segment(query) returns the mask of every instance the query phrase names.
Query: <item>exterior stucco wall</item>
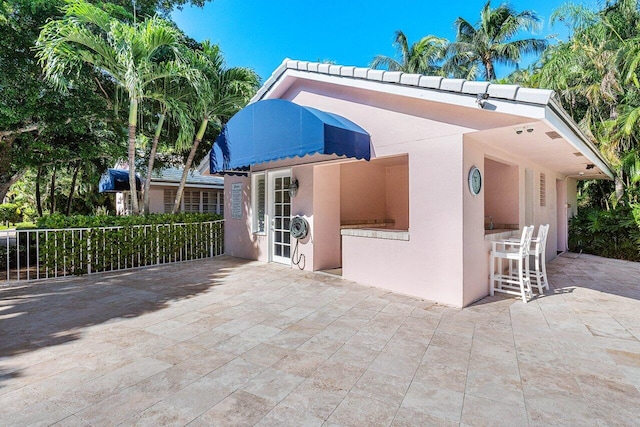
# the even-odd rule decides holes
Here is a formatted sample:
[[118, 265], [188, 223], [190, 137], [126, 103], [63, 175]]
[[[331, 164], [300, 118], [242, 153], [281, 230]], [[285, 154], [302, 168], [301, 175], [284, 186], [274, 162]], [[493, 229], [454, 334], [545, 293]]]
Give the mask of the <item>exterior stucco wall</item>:
[[462, 135], [418, 141], [409, 147], [409, 241], [390, 240], [347, 236], [343, 236], [343, 277], [352, 280], [456, 306], [462, 306], [462, 199], [460, 182], [462, 151]]
[[[493, 223], [498, 225], [505, 224], [518, 224], [519, 220], [519, 199], [518, 176], [519, 169], [517, 165], [502, 163], [486, 158], [478, 160], [480, 164], [484, 163], [483, 186], [492, 190], [483, 192], [485, 205], [484, 208], [484, 217], [491, 216]], [[490, 223], [489, 219], [485, 217], [485, 222]]]
[[[294, 166], [291, 170], [292, 179], [298, 179], [299, 183], [299, 188], [296, 196], [291, 199], [291, 212], [292, 216], [301, 215], [309, 222], [309, 235], [299, 243], [297, 255], [301, 255], [303, 259], [300, 263], [299, 267], [304, 267], [304, 270], [313, 271], [314, 267], [314, 243], [317, 233], [315, 229], [314, 194], [314, 180], [313, 165]], [[291, 247], [292, 255], [294, 250], [296, 241], [292, 237], [291, 242]], [[296, 262], [298, 257], [296, 255]]]
[[[398, 181], [403, 173], [408, 175], [408, 189], [400, 187], [400, 191], [408, 191], [408, 224], [396, 224], [396, 228], [409, 227], [409, 241], [379, 239], [350, 236], [342, 236], [342, 266], [343, 278], [457, 306], [462, 306], [462, 200], [460, 178], [462, 171], [462, 134], [469, 129], [459, 124], [445, 123], [434, 119], [441, 115], [442, 111], [429, 111], [400, 103], [393, 98], [342, 89], [338, 92], [331, 92], [332, 88], [327, 88], [327, 92], [294, 90], [285, 97], [299, 104], [311, 106], [341, 115], [357, 123], [371, 134], [375, 158], [409, 153], [408, 170], [399, 168], [391, 179]], [[377, 218], [353, 218], [354, 220], [375, 219], [388, 214], [385, 206], [373, 200], [371, 204]], [[368, 185], [384, 185], [386, 178], [383, 172], [379, 179], [368, 180]], [[362, 216], [365, 212], [346, 211], [342, 205], [343, 214]], [[342, 182], [348, 181], [345, 176], [348, 165], [344, 165], [341, 174]], [[371, 164], [361, 163], [362, 168], [371, 167]], [[359, 177], [371, 169], [362, 169]], [[343, 194], [340, 202], [344, 203], [347, 196]], [[384, 190], [382, 198], [389, 189]]]
[[[525, 169], [533, 171], [533, 224], [536, 228], [533, 235], [537, 235], [539, 224], [550, 224], [549, 234], [547, 239], [546, 256], [547, 261], [555, 258], [558, 248], [558, 202], [556, 182], [559, 180], [571, 187], [575, 181], [533, 162], [494, 149], [484, 142], [471, 135], [466, 135], [464, 146], [464, 177], [466, 177], [470, 168], [475, 165], [480, 169], [484, 176], [484, 159], [489, 158], [496, 161], [517, 166], [518, 210], [518, 225], [521, 230], [525, 225]], [[485, 183], [479, 196], [473, 197], [468, 189], [467, 180], [463, 178], [464, 208], [464, 306], [468, 305], [489, 294], [489, 252], [491, 248], [490, 241], [485, 239], [484, 232], [485, 223], [484, 216], [494, 212], [486, 212], [485, 199], [485, 192], [492, 192], [491, 182]], [[540, 173], [545, 174], [546, 188], [546, 206], [540, 205]]]
[[[225, 254], [237, 257], [268, 262], [268, 249], [266, 235], [252, 232], [252, 223], [250, 178], [239, 176], [225, 176], [224, 206], [225, 228], [224, 245], [225, 243]], [[231, 206], [231, 190], [234, 183], [242, 183], [242, 218], [237, 219], [232, 217]]]
[[164, 187], [157, 187], [155, 186], [150, 188], [149, 211], [151, 213], [164, 213]]
[[342, 260], [340, 226], [341, 222], [340, 215], [340, 192], [335, 190], [340, 189], [341, 173], [341, 167], [338, 163], [333, 165], [315, 166], [313, 170], [314, 228], [314, 235], [318, 237], [313, 241], [314, 247], [314, 270], [334, 269], [341, 266]]
[[492, 191], [484, 184], [479, 195], [474, 196], [469, 190], [467, 177], [470, 169], [474, 166], [479, 168], [483, 177], [485, 173], [484, 167], [485, 147], [481, 142], [465, 138], [464, 147], [464, 156], [463, 165], [459, 180], [460, 185], [463, 196], [464, 211], [463, 226], [463, 274], [464, 286], [463, 305], [467, 305], [480, 298], [489, 294], [488, 280], [489, 272], [489, 248], [485, 239], [485, 192]]
[[374, 220], [385, 219], [386, 209], [386, 201], [385, 197], [386, 189], [385, 169], [368, 162], [355, 162], [342, 165], [340, 174], [341, 178], [340, 185], [340, 216], [342, 221], [351, 221]]
[[568, 209], [568, 217], [572, 218], [577, 215], [578, 206], [577, 205], [577, 180], [573, 178], [566, 178], [567, 188], [567, 199]]
[[400, 230], [407, 230], [409, 227], [409, 206], [410, 204], [408, 195], [409, 193], [409, 170], [407, 165], [394, 166], [385, 168], [386, 176], [386, 218], [394, 220], [395, 224], [392, 228]]

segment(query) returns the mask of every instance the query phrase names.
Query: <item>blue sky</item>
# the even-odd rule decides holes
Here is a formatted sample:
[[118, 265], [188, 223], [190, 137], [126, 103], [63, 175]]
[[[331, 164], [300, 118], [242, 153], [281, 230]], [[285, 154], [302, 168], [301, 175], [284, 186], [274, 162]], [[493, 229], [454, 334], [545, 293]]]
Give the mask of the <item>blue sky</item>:
[[[207, 39], [220, 45], [229, 66], [243, 66], [252, 68], [264, 79], [286, 58], [314, 61], [332, 60], [341, 65], [368, 66], [375, 55], [380, 54], [392, 56], [395, 52], [392, 44], [395, 30], [401, 29], [412, 43], [423, 36], [431, 34], [451, 40], [455, 39], [453, 23], [460, 16], [475, 24], [485, 0], [442, 1], [395, 0], [391, 2], [374, 0], [214, 0], [202, 8], [187, 7], [182, 11], [176, 11], [172, 16], [176, 23], [191, 37], [199, 41]], [[566, 38], [566, 30], [557, 24], [552, 28], [549, 23], [550, 14], [564, 2], [556, 0], [512, 0], [511, 4], [519, 11], [527, 9], [535, 10], [543, 20], [544, 27], [535, 37], [545, 37], [551, 34]], [[498, 69], [498, 77], [504, 77], [510, 70]], [[573, 1], [593, 6], [594, 1]], [[496, 8], [501, 2], [493, 0], [491, 5]]]

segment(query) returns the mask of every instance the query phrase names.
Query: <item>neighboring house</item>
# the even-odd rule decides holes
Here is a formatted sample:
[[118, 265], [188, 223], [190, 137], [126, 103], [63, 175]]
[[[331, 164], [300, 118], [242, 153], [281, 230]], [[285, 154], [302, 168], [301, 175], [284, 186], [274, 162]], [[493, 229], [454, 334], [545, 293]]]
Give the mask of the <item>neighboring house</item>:
[[[340, 269], [343, 278], [459, 307], [468, 305], [489, 294], [489, 252], [492, 239], [509, 237], [525, 225], [551, 224], [547, 247], [548, 260], [567, 249], [568, 218], [576, 213], [576, 184], [579, 179], [613, 177], [610, 166], [555, 99], [553, 91], [344, 66], [285, 60], [258, 92], [251, 103], [230, 120], [213, 147], [228, 145], [231, 156], [223, 167], [217, 161], [223, 158], [219, 150], [211, 154], [210, 172], [225, 174], [225, 252], [229, 255], [268, 262], [297, 263], [306, 270]], [[308, 221], [309, 235], [298, 242], [290, 237], [289, 228], [293, 216], [301, 215]]]
[[[181, 212], [223, 213], [223, 201], [224, 179], [219, 177], [201, 175], [199, 171], [195, 170], [189, 172], [181, 203]], [[152, 174], [150, 189], [150, 213], [171, 213], [182, 174], [184, 169], [172, 168], [165, 168]]]
[[[180, 212], [223, 213], [223, 194], [224, 182], [223, 178], [211, 176], [203, 176], [197, 170], [189, 172], [181, 203]], [[171, 213], [183, 170], [178, 168], [166, 168], [153, 172], [150, 185], [150, 200], [149, 209], [150, 213]], [[130, 213], [130, 198], [128, 176], [128, 169], [110, 169], [101, 179], [101, 192], [115, 192], [116, 210], [119, 215], [124, 215]]]

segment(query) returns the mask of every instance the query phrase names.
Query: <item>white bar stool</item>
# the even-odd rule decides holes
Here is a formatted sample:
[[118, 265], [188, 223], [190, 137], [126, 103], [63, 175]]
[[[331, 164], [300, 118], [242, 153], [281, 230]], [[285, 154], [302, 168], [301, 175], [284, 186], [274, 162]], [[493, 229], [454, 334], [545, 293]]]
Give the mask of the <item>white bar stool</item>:
[[[490, 269], [491, 273], [490, 280], [490, 295], [493, 296], [495, 291], [521, 296], [525, 304], [528, 298], [533, 298], [533, 293], [531, 287], [529, 257], [531, 250], [531, 242], [534, 226], [524, 226], [521, 238], [518, 242], [509, 240], [492, 242], [492, 249], [490, 255]], [[502, 267], [502, 259], [507, 260], [511, 266], [511, 261], [516, 261], [517, 271], [515, 275], [505, 274]], [[497, 258], [498, 264], [498, 272], [495, 271], [495, 262]]]
[[549, 228], [549, 224], [539, 226], [537, 237], [532, 239], [533, 253], [530, 255], [534, 257], [534, 269], [530, 271], [531, 280], [535, 280], [539, 293], [542, 294], [544, 289], [550, 290], [546, 271], [546, 244]]

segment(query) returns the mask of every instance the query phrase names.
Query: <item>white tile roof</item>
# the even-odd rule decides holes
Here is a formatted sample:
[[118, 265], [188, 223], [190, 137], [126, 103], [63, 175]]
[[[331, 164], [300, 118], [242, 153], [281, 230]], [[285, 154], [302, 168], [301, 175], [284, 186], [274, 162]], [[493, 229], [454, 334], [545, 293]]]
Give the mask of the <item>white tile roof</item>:
[[[219, 177], [203, 175], [197, 170], [188, 172], [186, 184], [190, 186], [201, 186], [218, 187], [222, 188], [224, 185], [224, 178]], [[163, 183], [179, 183], [182, 177], [183, 169], [181, 168], [165, 168], [158, 171], [153, 170], [151, 181], [158, 184]]]
[[262, 98], [278, 80], [287, 69], [358, 79], [374, 81], [407, 86], [421, 87], [435, 90], [455, 93], [476, 95], [486, 93], [490, 98], [501, 99], [532, 104], [547, 105], [554, 95], [553, 90], [525, 88], [516, 85], [496, 84], [487, 82], [471, 81], [463, 79], [450, 79], [437, 76], [432, 76], [374, 69], [285, 59], [282, 63], [265, 82], [252, 100], [252, 103]]

